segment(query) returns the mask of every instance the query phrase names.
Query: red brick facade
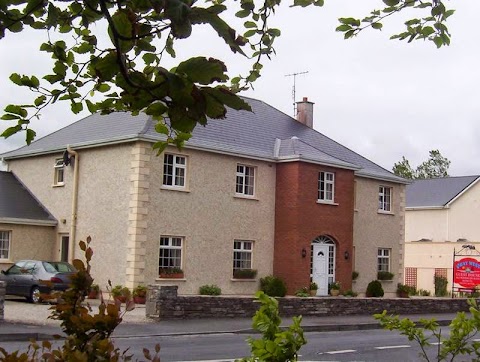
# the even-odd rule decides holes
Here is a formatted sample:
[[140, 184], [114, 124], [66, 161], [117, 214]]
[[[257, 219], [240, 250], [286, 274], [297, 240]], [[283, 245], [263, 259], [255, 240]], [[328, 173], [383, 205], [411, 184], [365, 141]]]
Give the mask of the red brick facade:
[[[296, 290], [309, 285], [310, 281], [311, 244], [314, 239], [322, 235], [327, 236], [334, 240], [336, 246], [335, 279], [341, 282], [342, 290], [351, 289], [351, 282], [353, 247], [354, 186], [354, 175], [353, 171], [300, 162], [277, 163], [276, 187], [275, 236], [274, 263], [274, 274], [287, 282], [288, 294], [294, 294]], [[320, 171], [335, 172], [335, 182], [334, 201], [336, 205], [330, 205], [317, 203], [318, 195], [318, 180]], [[306, 250], [307, 256], [302, 258], [302, 248]], [[349, 253], [350, 257], [345, 260], [345, 252]]]

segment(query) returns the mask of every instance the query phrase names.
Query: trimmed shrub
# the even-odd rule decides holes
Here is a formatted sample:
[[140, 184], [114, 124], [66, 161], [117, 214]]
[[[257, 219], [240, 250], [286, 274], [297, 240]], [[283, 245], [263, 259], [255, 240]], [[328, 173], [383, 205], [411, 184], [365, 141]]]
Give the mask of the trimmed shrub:
[[200, 287], [199, 290], [200, 295], [221, 295], [221, 288], [216, 285], [204, 285]]
[[284, 281], [277, 277], [271, 275], [260, 279], [260, 290], [269, 296], [274, 297], [285, 297], [287, 289]]
[[366, 294], [367, 297], [383, 297], [384, 295], [384, 291], [382, 285], [379, 280], [374, 280], [369, 283], [367, 287]]
[[447, 289], [448, 281], [446, 277], [435, 275], [434, 279], [435, 291], [435, 296], [439, 297], [443, 297], [448, 295]]
[[295, 292], [295, 296], [300, 297], [309, 297], [310, 295], [309, 291], [307, 287], [303, 287]]

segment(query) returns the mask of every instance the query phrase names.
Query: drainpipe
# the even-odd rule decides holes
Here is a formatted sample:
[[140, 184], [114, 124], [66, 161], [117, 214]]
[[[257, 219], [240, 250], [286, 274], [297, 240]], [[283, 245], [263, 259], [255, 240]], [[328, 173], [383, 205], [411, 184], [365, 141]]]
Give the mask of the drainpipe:
[[79, 158], [79, 154], [75, 151], [68, 145], [67, 150], [70, 155], [74, 157], [74, 168], [73, 183], [72, 198], [71, 221], [71, 225], [69, 239], [69, 243], [68, 256], [69, 262], [72, 262], [74, 257], [75, 240], [76, 236], [77, 214], [78, 190], [78, 178]]

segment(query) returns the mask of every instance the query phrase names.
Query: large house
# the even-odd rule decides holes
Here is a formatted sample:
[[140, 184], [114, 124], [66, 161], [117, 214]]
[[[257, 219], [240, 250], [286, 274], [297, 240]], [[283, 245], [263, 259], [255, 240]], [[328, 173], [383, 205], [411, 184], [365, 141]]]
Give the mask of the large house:
[[[313, 103], [305, 99], [298, 103], [298, 120], [294, 119], [261, 101], [246, 98], [254, 112], [229, 110], [225, 120], [210, 120], [206, 127], [197, 127], [183, 149], [169, 147], [159, 156], [151, 145], [163, 137], [155, 132], [155, 121], [145, 115], [133, 116], [127, 113], [116, 113], [105, 116], [94, 114], [21, 148], [1, 155], [8, 166], [8, 177], [17, 180], [41, 206], [57, 223], [46, 225], [29, 224], [28, 237], [24, 234], [25, 223], [20, 219], [0, 217], [0, 263], [5, 268], [17, 259], [38, 257], [68, 260], [79, 256], [78, 241], [91, 235], [94, 252], [93, 274], [99, 284], [105, 285], [107, 280], [130, 287], [140, 284], [176, 284], [181, 294], [196, 294], [201, 285], [217, 284], [224, 294], [250, 294], [257, 290], [259, 278], [272, 274], [285, 279], [290, 294], [314, 281], [319, 285], [318, 295], [327, 295], [330, 282], [340, 281], [344, 290], [352, 289], [364, 294], [368, 282], [377, 278], [377, 271], [392, 271], [395, 280], [383, 283], [387, 296], [395, 293], [397, 281], [403, 280], [404, 209], [406, 181], [313, 129]], [[240, 275], [244, 269], [257, 269], [257, 275], [249, 278]], [[168, 278], [176, 268], [183, 269], [179, 279]], [[353, 270], [359, 273], [358, 279], [352, 283]]]
[[453, 177], [418, 180], [407, 186], [406, 222], [405, 231], [405, 280], [407, 284], [429, 291], [434, 291], [434, 279], [435, 275], [447, 277], [450, 291], [452, 286], [454, 254], [469, 252], [476, 250], [480, 251], [480, 223], [478, 222], [480, 213], [480, 176], [464, 176], [462, 177]]

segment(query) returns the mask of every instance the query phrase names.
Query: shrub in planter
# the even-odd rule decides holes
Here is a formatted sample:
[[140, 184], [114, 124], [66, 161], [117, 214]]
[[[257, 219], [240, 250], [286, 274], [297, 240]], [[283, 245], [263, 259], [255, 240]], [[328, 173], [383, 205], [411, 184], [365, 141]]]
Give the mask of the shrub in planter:
[[356, 280], [358, 278], [359, 274], [360, 273], [356, 271], [352, 271], [352, 280]]
[[390, 272], [384, 271], [379, 271], [377, 274], [377, 279], [380, 280], [392, 280], [394, 276], [394, 274]]
[[397, 285], [397, 296], [399, 296], [401, 298], [408, 298], [411, 290], [412, 288], [409, 286], [399, 283]]
[[257, 274], [257, 270], [253, 269], [235, 269], [233, 272], [233, 277], [236, 279], [253, 279], [255, 278]]
[[145, 304], [146, 300], [147, 292], [148, 288], [146, 286], [142, 285], [139, 285], [134, 289], [133, 294], [133, 298], [135, 303], [138, 304]]
[[216, 285], [204, 285], [199, 288], [199, 294], [202, 295], [221, 295], [221, 288]]
[[344, 296], [349, 297], [357, 297], [358, 295], [358, 293], [354, 292], [354, 291], [350, 289], [346, 291], [343, 294]]
[[260, 290], [269, 296], [274, 297], [282, 297], [286, 295], [287, 288], [286, 287], [285, 282], [281, 279], [277, 277], [273, 276], [267, 276], [260, 279]]
[[184, 273], [182, 269], [178, 267], [174, 267], [170, 268], [161, 268], [159, 271], [159, 277], [162, 278], [182, 278], [184, 277]]
[[124, 303], [131, 299], [131, 294], [130, 290], [126, 287], [124, 287], [121, 285], [115, 285], [111, 290], [111, 294], [114, 299], [122, 303]]
[[447, 291], [447, 287], [448, 281], [446, 277], [436, 275], [434, 278], [435, 290], [435, 296], [440, 297], [442, 297], [447, 296], [448, 292]]
[[384, 295], [384, 291], [380, 281], [376, 280], [374, 280], [369, 283], [367, 287], [366, 294], [367, 297], [383, 297]]
[[92, 284], [89, 289], [88, 295], [88, 299], [97, 299], [98, 295], [100, 291], [100, 288], [98, 284]]

